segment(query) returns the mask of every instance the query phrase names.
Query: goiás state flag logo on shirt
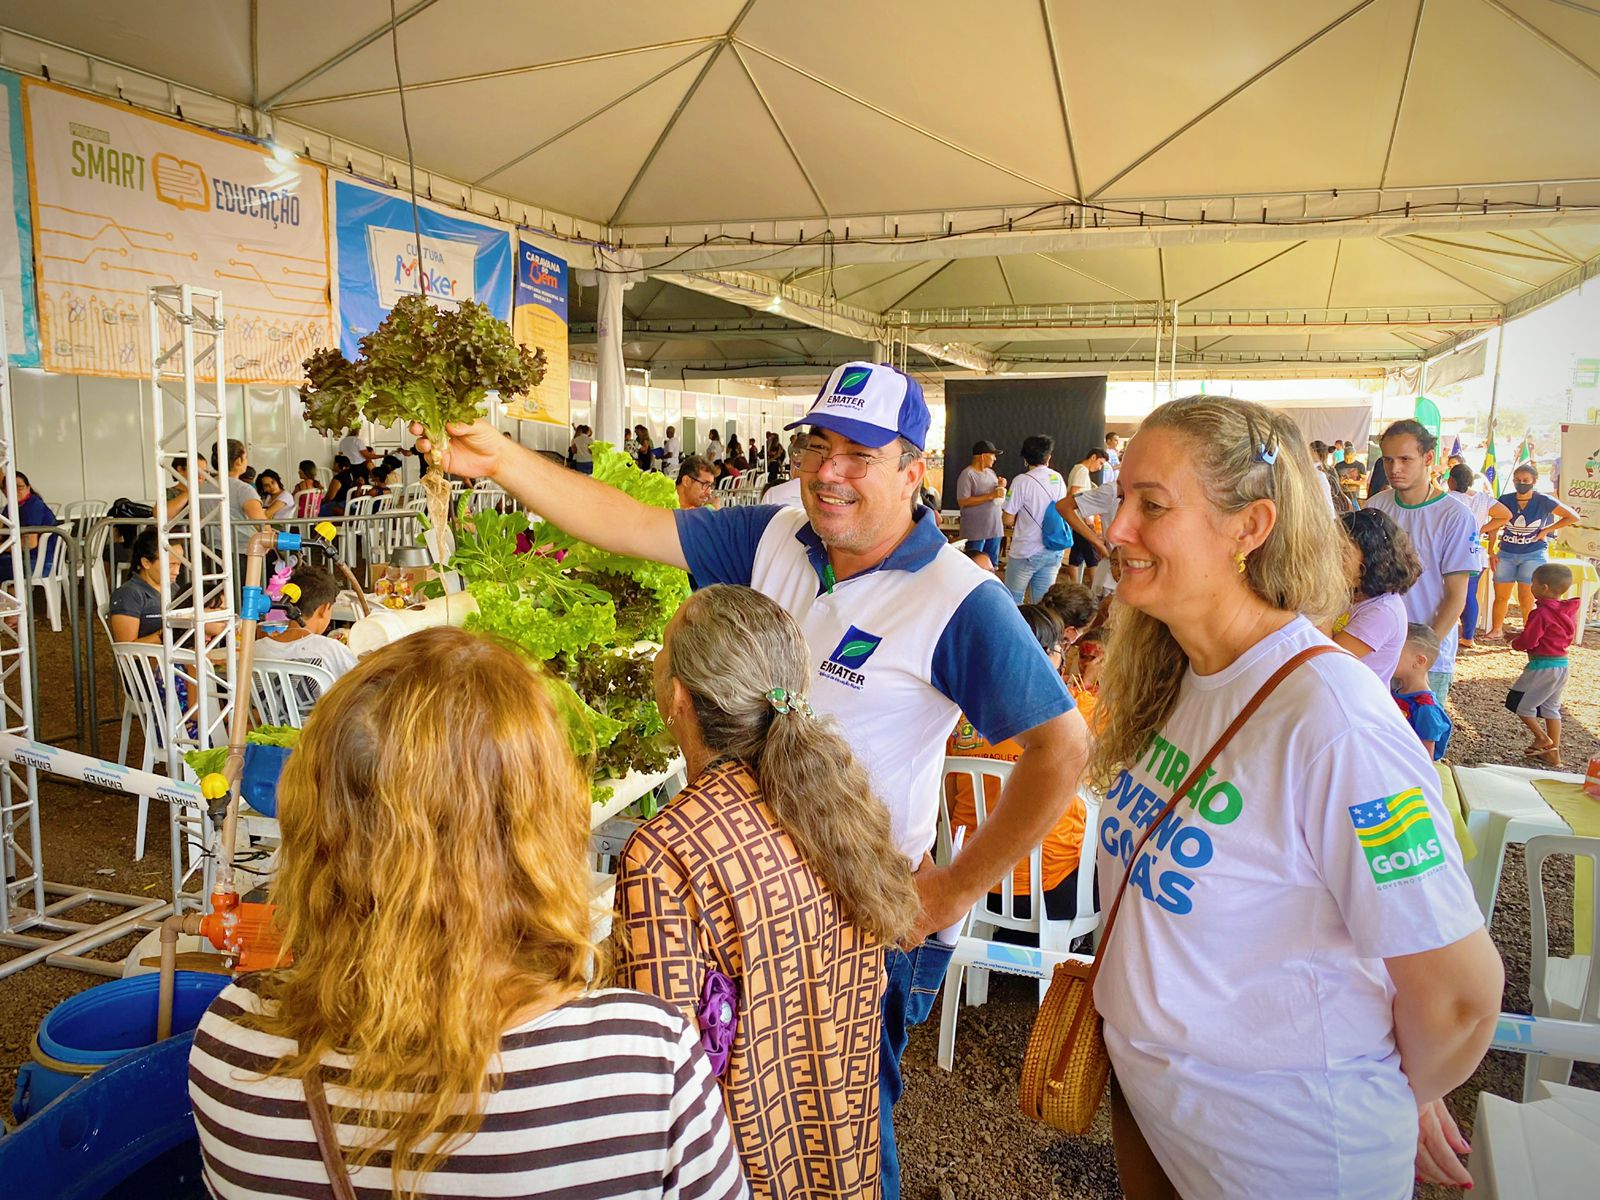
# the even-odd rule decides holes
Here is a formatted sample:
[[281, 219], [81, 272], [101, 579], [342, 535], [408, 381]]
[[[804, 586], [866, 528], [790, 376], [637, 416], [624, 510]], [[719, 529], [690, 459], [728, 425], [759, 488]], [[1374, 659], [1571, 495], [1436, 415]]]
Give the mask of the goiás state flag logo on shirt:
[[1419, 877], [1442, 865], [1445, 859], [1433, 818], [1420, 788], [1411, 788], [1392, 796], [1349, 807], [1348, 811], [1374, 881], [1381, 888]]
[[882, 637], [865, 632], [852, 625], [848, 629], [838, 646], [822, 663], [820, 673], [845, 684], [855, 690], [861, 690], [866, 681], [863, 669], [867, 661], [882, 642]]

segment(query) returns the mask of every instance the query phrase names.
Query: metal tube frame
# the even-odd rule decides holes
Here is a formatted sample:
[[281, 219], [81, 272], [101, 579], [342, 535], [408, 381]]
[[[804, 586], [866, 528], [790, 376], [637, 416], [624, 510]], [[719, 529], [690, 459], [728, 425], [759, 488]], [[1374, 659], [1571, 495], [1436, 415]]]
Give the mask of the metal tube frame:
[[[152, 287], [149, 292], [154, 458], [158, 483], [154, 514], [162, 560], [162, 679], [174, 685], [165, 688], [168, 772], [174, 780], [184, 776], [184, 752], [226, 745], [236, 693], [237, 661], [234, 603], [234, 564], [237, 556], [230, 514], [225, 456], [229, 437], [225, 372], [225, 314], [221, 292], [184, 285]], [[184, 892], [196, 869], [184, 867], [184, 821], [179, 811], [169, 812], [174, 911], [199, 908], [212, 893], [215, 837], [209, 817], [200, 817], [199, 893]], [[190, 568], [187, 586], [174, 595], [169, 555], [174, 542], [182, 546]], [[199, 462], [206, 442], [219, 446], [217, 470], [203, 487]], [[166, 483], [184, 484], [184, 504], [170, 515], [162, 498]], [[170, 421], [167, 400], [177, 403], [177, 422]], [[181, 456], [187, 461], [181, 476], [173, 463]]]
[[[153, 924], [168, 908], [166, 901], [45, 881], [39, 818], [37, 767], [10, 761], [0, 767], [0, 871], [5, 879], [0, 904], [0, 944], [25, 952], [0, 963], [0, 979], [42, 962], [98, 974], [121, 974], [121, 965], [87, 957], [89, 952]], [[13, 412], [4, 339], [0, 335], [0, 469], [4, 473], [5, 499], [0, 508], [0, 555], [10, 555], [11, 580], [0, 583], [0, 725], [5, 733], [33, 738], [37, 692], [36, 659], [32, 652], [31, 590], [16, 495]], [[87, 903], [108, 904], [125, 910], [98, 922], [74, 921], [65, 914]], [[69, 612], [76, 614], [72, 587], [67, 588]], [[64, 535], [68, 554], [76, 539]], [[4, 330], [4, 312], [0, 304], [0, 330]]]

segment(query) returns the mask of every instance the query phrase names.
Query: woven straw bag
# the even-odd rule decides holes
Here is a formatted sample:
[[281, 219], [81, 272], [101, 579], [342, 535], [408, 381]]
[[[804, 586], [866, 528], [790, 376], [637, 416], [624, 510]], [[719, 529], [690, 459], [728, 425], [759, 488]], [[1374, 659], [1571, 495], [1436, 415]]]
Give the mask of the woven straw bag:
[[1109, 1078], [1110, 1062], [1104, 1039], [1102, 1021], [1093, 1003], [1094, 982], [1107, 953], [1115, 921], [1134, 863], [1150, 837], [1207, 770], [1225, 746], [1283, 680], [1306, 661], [1322, 654], [1339, 652], [1336, 646], [1323, 645], [1305, 649], [1289, 660], [1264, 683], [1176, 791], [1136, 845], [1106, 919], [1097, 955], [1091, 964], [1072, 959], [1056, 964], [1048, 991], [1033, 1025], [1022, 1068], [1020, 1097], [1023, 1114], [1071, 1134], [1087, 1133], [1099, 1108]]

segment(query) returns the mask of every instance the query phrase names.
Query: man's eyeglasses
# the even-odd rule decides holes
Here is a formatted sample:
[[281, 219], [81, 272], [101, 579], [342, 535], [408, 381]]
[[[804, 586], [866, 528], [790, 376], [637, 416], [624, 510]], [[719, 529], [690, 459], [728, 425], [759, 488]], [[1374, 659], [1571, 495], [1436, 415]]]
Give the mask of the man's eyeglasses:
[[706, 490], [712, 490], [715, 485], [715, 479], [687, 476], [688, 481]]
[[793, 470], [799, 473], [812, 474], [819, 472], [825, 462], [833, 462], [835, 472], [844, 479], [864, 478], [871, 466], [888, 459], [884, 457], [857, 452], [842, 452], [830, 455], [825, 449], [808, 447], [796, 452], [793, 461]]

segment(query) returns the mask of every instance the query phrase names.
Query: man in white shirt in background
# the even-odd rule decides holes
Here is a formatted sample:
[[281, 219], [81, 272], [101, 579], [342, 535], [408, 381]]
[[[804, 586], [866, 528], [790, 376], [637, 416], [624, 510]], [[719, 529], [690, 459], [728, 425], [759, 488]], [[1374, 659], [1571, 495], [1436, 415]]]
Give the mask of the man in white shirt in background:
[[666, 434], [662, 444], [662, 456], [660, 468], [663, 473], [676, 478], [678, 472], [678, 467], [682, 454], [682, 443], [678, 437], [675, 426], [669, 425], [666, 429]]
[[1101, 480], [1102, 485], [1115, 482], [1120, 470], [1120, 452], [1122, 444], [1122, 436], [1115, 433], [1107, 433], [1105, 440], [1106, 463]]
[[1006, 525], [1013, 530], [1003, 582], [1019, 605], [1031, 596], [1036, 603], [1057, 580], [1064, 551], [1045, 549], [1043, 542], [1043, 523], [1046, 510], [1053, 505], [1063, 514], [1068, 485], [1050, 465], [1054, 442], [1050, 435], [1038, 434], [1025, 438], [1021, 453], [1028, 470], [1013, 480], [1003, 511]]
[[1409, 535], [1422, 565], [1422, 574], [1403, 597], [1410, 621], [1429, 625], [1440, 639], [1441, 650], [1429, 674], [1429, 686], [1441, 704], [1445, 700], [1453, 677], [1458, 640], [1458, 625], [1464, 609], [1469, 582], [1484, 566], [1479, 527], [1466, 505], [1452, 500], [1435, 482], [1436, 436], [1415, 420], [1407, 419], [1392, 423], [1381, 437], [1382, 462], [1390, 487], [1368, 499], [1366, 507], [1382, 509]]
[[[1067, 484], [1068, 495], [1073, 497], [1091, 492], [1097, 486], [1093, 478], [1094, 473], [1103, 471], [1109, 460], [1105, 448], [1096, 447], [1090, 450], [1069, 472]], [[1095, 549], [1088, 541], [1075, 538], [1067, 558], [1069, 576], [1073, 582], [1082, 583], [1085, 577], [1085, 568], [1094, 569], [1099, 561]]]
[[342, 455], [353, 465], [370, 464], [381, 456], [366, 443], [359, 431], [351, 431], [338, 442], [337, 453]]

